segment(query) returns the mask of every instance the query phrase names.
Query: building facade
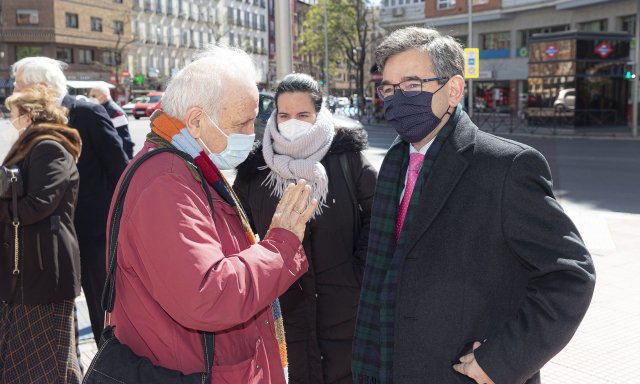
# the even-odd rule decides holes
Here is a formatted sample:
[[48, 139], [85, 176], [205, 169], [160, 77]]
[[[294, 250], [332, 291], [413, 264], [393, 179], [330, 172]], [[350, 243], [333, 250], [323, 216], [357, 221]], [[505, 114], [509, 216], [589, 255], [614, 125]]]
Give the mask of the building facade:
[[133, 34], [131, 47], [129, 51], [128, 64], [134, 79], [133, 87], [143, 91], [149, 89], [162, 89], [171, 75], [188, 63], [196, 52], [211, 43], [221, 43], [242, 48], [253, 56], [258, 70], [258, 84], [266, 81], [268, 69], [266, 11], [266, 0], [133, 0], [133, 6], [131, 26]]
[[[566, 31], [591, 32], [623, 32], [633, 36], [635, 32], [636, 2], [631, 0], [473, 0], [472, 16], [473, 26], [471, 46], [480, 49], [480, 78], [474, 81], [474, 105], [480, 111], [510, 112], [514, 115], [526, 108], [529, 100], [529, 41], [534, 34], [554, 33]], [[464, 46], [468, 46], [468, 26], [469, 14], [466, 1], [446, 0], [384, 0], [381, 22], [386, 29], [391, 30], [412, 25], [434, 27], [442, 32], [456, 37]], [[558, 90], [548, 96], [558, 98]], [[632, 47], [629, 60], [633, 59], [634, 51]]]
[[27, 56], [45, 56], [55, 58], [69, 64], [66, 73], [69, 80], [110, 80], [111, 76], [122, 63], [125, 41], [132, 34], [128, 20], [131, 6], [131, 0], [116, 0], [112, 1], [90, 0], [79, 1], [67, 0], [0, 0], [0, 98], [4, 97], [12, 86], [10, 78], [9, 67], [14, 62]]

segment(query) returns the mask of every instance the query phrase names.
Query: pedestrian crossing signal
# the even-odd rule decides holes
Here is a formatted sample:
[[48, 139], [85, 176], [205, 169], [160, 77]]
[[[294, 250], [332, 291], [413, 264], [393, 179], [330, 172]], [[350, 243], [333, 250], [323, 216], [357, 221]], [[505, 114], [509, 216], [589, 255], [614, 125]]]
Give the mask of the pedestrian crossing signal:
[[626, 71], [625, 78], [626, 79], [633, 79], [635, 78], [635, 74], [634, 74], [630, 71]]

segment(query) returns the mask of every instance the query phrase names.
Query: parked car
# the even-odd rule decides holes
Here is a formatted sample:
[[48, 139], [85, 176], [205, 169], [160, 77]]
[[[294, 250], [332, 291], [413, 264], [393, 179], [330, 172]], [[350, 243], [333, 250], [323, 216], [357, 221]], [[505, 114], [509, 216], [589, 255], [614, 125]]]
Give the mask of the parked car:
[[126, 114], [130, 115], [133, 114], [133, 110], [136, 104], [139, 103], [146, 103], [150, 100], [148, 96], [141, 96], [135, 98], [128, 103], [124, 104], [122, 108]]
[[152, 117], [151, 116], [156, 110], [161, 109], [161, 100], [156, 103], [150, 103], [148, 107], [147, 107], [145, 111], [145, 115], [148, 117]]
[[133, 109], [133, 115], [136, 120], [142, 117], [148, 117], [147, 113], [148, 107], [155, 107], [160, 101], [163, 95], [163, 92], [154, 92], [147, 93], [148, 100], [141, 102], [136, 103]]
[[558, 96], [554, 102], [553, 106], [556, 112], [564, 112], [570, 110], [575, 110], [575, 88], [569, 88], [567, 89], [563, 89], [559, 92]]

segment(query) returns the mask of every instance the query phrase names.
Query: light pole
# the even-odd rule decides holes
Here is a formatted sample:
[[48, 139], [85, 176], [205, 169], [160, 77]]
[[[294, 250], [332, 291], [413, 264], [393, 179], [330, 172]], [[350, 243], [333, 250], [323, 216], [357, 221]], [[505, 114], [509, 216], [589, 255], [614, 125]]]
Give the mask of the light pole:
[[[468, 48], [473, 48], [472, 41], [472, 0], [468, 0], [468, 40], [467, 44]], [[468, 89], [468, 114], [470, 118], [473, 118], [473, 88], [473, 81], [470, 77], [468, 80], [469, 84]]]
[[276, 54], [277, 80], [280, 80], [288, 74], [293, 72], [292, 34], [291, 13], [291, 2], [287, 0], [274, 2], [275, 10], [276, 40]]
[[640, 0], [637, 0], [636, 16], [635, 21], [635, 53], [634, 72], [635, 76], [633, 77], [632, 84], [633, 87], [632, 92], [633, 97], [632, 98], [632, 133], [633, 137], [638, 136], [638, 89], [640, 73], [639, 71], [640, 67]]
[[329, 68], [328, 45], [328, 32], [327, 1], [329, 0], [324, 0], [324, 80], [324, 94], [326, 99], [327, 107], [329, 102]]

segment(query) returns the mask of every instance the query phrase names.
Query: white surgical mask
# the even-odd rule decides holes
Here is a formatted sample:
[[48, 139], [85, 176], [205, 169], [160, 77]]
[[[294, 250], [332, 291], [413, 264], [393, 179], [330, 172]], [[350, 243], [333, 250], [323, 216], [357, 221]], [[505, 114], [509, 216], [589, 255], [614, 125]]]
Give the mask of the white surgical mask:
[[305, 135], [313, 128], [313, 124], [303, 121], [295, 119], [290, 119], [286, 121], [278, 124], [278, 129], [281, 135], [287, 140], [292, 142]]
[[14, 123], [19, 117], [12, 120], [3, 120], [0, 124], [0, 163], [4, 159], [7, 154], [12, 146], [18, 141], [20, 135], [26, 128], [19, 129], [15, 127]]
[[205, 114], [214, 127], [216, 127], [221, 133], [227, 137], [227, 146], [221, 153], [217, 154], [212, 152], [204, 142], [199, 137], [198, 139], [200, 142], [209, 153], [209, 157], [216, 166], [221, 170], [230, 170], [235, 168], [246, 160], [252, 149], [255, 138], [255, 134], [250, 135], [242, 134], [233, 134], [227, 135], [209, 116]]
[[96, 104], [100, 104], [99, 100], [98, 99], [94, 97], [91, 97], [87, 100], [90, 102]]

